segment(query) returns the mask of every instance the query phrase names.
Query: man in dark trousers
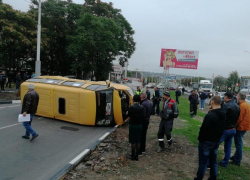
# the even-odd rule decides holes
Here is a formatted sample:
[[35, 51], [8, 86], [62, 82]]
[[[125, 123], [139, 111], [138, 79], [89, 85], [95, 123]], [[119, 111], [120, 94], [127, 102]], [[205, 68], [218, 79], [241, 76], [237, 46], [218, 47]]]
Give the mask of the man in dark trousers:
[[139, 155], [141, 155], [145, 153], [146, 145], [146, 136], [148, 127], [151, 114], [152, 107], [152, 103], [147, 99], [147, 94], [143, 92], [140, 97], [141, 99], [141, 103], [140, 103], [145, 109], [145, 113], [146, 113], [144, 118], [142, 122], [142, 133], [141, 137], [140, 150]]
[[167, 137], [167, 140], [169, 148], [171, 148], [173, 141], [171, 135], [171, 134], [173, 127], [173, 122], [174, 118], [177, 118], [178, 114], [178, 109], [176, 104], [174, 100], [170, 98], [170, 92], [166, 91], [163, 95], [164, 100], [163, 109], [161, 112], [161, 121], [159, 127], [158, 134], [159, 148], [157, 152], [159, 153], [163, 151], [165, 146], [164, 143], [164, 133]]
[[149, 87], [146, 87], [146, 91], [147, 99], [150, 100], [151, 94], [149, 90]]
[[[157, 87], [154, 87], [153, 100], [153, 110], [152, 115], [155, 115], [155, 113], [159, 116], [159, 106], [161, 97], [160, 96], [160, 92]], [[155, 107], [156, 107], [156, 111], [155, 112]]]
[[193, 90], [191, 95], [189, 96], [190, 106], [190, 114], [191, 118], [195, 116], [197, 112], [197, 106], [199, 102], [199, 97], [196, 90]]
[[222, 110], [220, 106], [221, 102], [221, 98], [218, 96], [214, 96], [211, 100], [211, 110], [204, 118], [204, 120], [200, 129], [198, 140], [199, 140], [198, 152], [199, 158], [199, 165], [197, 173], [197, 177], [193, 179], [196, 180], [202, 180], [206, 172], [208, 162], [209, 160], [210, 170], [210, 176], [209, 180], [216, 180], [217, 178], [217, 172], [218, 166], [216, 161], [217, 155], [217, 151], [219, 146], [219, 142], [223, 133], [226, 121], [226, 115], [224, 111]]
[[34, 90], [34, 84], [29, 84], [28, 87], [28, 91], [24, 97], [22, 107], [22, 113], [24, 117], [28, 114], [30, 114], [30, 121], [26, 122], [23, 122], [23, 125], [26, 130], [26, 132], [24, 136], [22, 136], [22, 138], [27, 139], [29, 139], [31, 133], [32, 137], [30, 141], [33, 141], [37, 136], [38, 138], [38, 134], [32, 129], [31, 124], [34, 116], [37, 110], [37, 108], [39, 101], [39, 97], [38, 93]]
[[18, 91], [20, 87], [21, 81], [21, 76], [19, 71], [16, 76], [16, 90]]
[[234, 102], [232, 93], [227, 92], [227, 93], [224, 94], [224, 100], [225, 104], [224, 104], [222, 109], [225, 111], [226, 115], [226, 123], [224, 131], [220, 141], [220, 143], [224, 142], [224, 154], [225, 152], [224, 159], [218, 164], [223, 167], [227, 167], [228, 164], [230, 159], [231, 153], [231, 149], [232, 141], [236, 132], [236, 127], [237, 121], [240, 115], [240, 109], [238, 105]]
[[0, 77], [1, 89], [2, 90], [4, 91], [6, 89], [4, 89], [6, 78], [4, 71], [3, 70], [0, 74]]
[[181, 95], [181, 91], [180, 91], [179, 87], [177, 87], [175, 93], [176, 99], [176, 103], [181, 104], [179, 102], [179, 98]]
[[8, 80], [6, 84], [6, 89], [9, 85], [9, 88], [11, 88], [11, 86], [13, 79], [13, 72], [11, 71], [9, 71], [8, 74], [7, 78], [8, 76]]

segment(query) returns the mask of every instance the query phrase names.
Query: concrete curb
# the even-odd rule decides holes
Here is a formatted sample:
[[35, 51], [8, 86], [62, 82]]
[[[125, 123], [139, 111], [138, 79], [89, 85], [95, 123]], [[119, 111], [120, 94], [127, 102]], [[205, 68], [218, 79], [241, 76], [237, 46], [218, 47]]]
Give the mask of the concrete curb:
[[21, 104], [21, 100], [10, 100], [8, 101], [0, 101], [0, 104]]
[[63, 168], [54, 174], [49, 180], [59, 180], [71, 170], [74, 168], [83, 160], [89, 155], [90, 155], [92, 151], [94, 151], [99, 144], [107, 137], [119, 127], [117, 124], [116, 126], [115, 126], [101, 137], [94, 143], [77, 156], [63, 167]]

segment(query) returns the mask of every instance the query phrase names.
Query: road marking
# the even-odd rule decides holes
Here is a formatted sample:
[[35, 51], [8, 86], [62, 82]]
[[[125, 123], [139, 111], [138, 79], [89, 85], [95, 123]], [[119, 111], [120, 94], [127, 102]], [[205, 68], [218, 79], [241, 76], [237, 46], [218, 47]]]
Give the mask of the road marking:
[[10, 106], [0, 107], [0, 109], [13, 107], [17, 107], [21, 105], [13, 105], [15, 106]]
[[1, 127], [0, 130], [10, 127], [22, 124], [23, 123], [16, 123], [18, 124], [8, 125], [10, 126]]
[[68, 163], [72, 165], [74, 164], [78, 161], [83, 157], [89, 153], [90, 151], [90, 149], [86, 149], [76, 157], [71, 161]]
[[101, 141], [105, 139], [110, 133], [108, 132], [106, 133], [101, 137], [98, 139]]

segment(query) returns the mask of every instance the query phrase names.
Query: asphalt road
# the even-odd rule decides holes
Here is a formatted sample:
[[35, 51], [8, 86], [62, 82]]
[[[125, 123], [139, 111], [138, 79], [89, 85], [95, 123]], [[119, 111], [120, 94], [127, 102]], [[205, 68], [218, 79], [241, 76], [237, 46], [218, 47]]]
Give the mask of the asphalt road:
[[[46, 180], [50, 178], [64, 166], [78, 155], [85, 149], [87, 148], [109, 130], [112, 128], [110, 127], [93, 127], [83, 126], [47, 118], [39, 117], [35, 117], [32, 123], [32, 126], [39, 135], [33, 142], [25, 139], [21, 138], [25, 131], [21, 123], [17, 123], [17, 117], [21, 110], [21, 105], [16, 105], [12, 104], [10, 105], [0, 105], [0, 138], [1, 136], [0, 145], [0, 180]], [[62, 126], [77, 128], [76, 131], [61, 129]]]

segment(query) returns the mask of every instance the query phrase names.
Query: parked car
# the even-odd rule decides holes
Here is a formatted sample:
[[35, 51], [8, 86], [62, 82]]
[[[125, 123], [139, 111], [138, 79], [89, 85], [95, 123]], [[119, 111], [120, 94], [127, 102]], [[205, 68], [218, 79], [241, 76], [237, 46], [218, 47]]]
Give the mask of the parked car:
[[147, 84], [146, 87], [150, 88], [154, 88], [155, 85], [153, 84]]

